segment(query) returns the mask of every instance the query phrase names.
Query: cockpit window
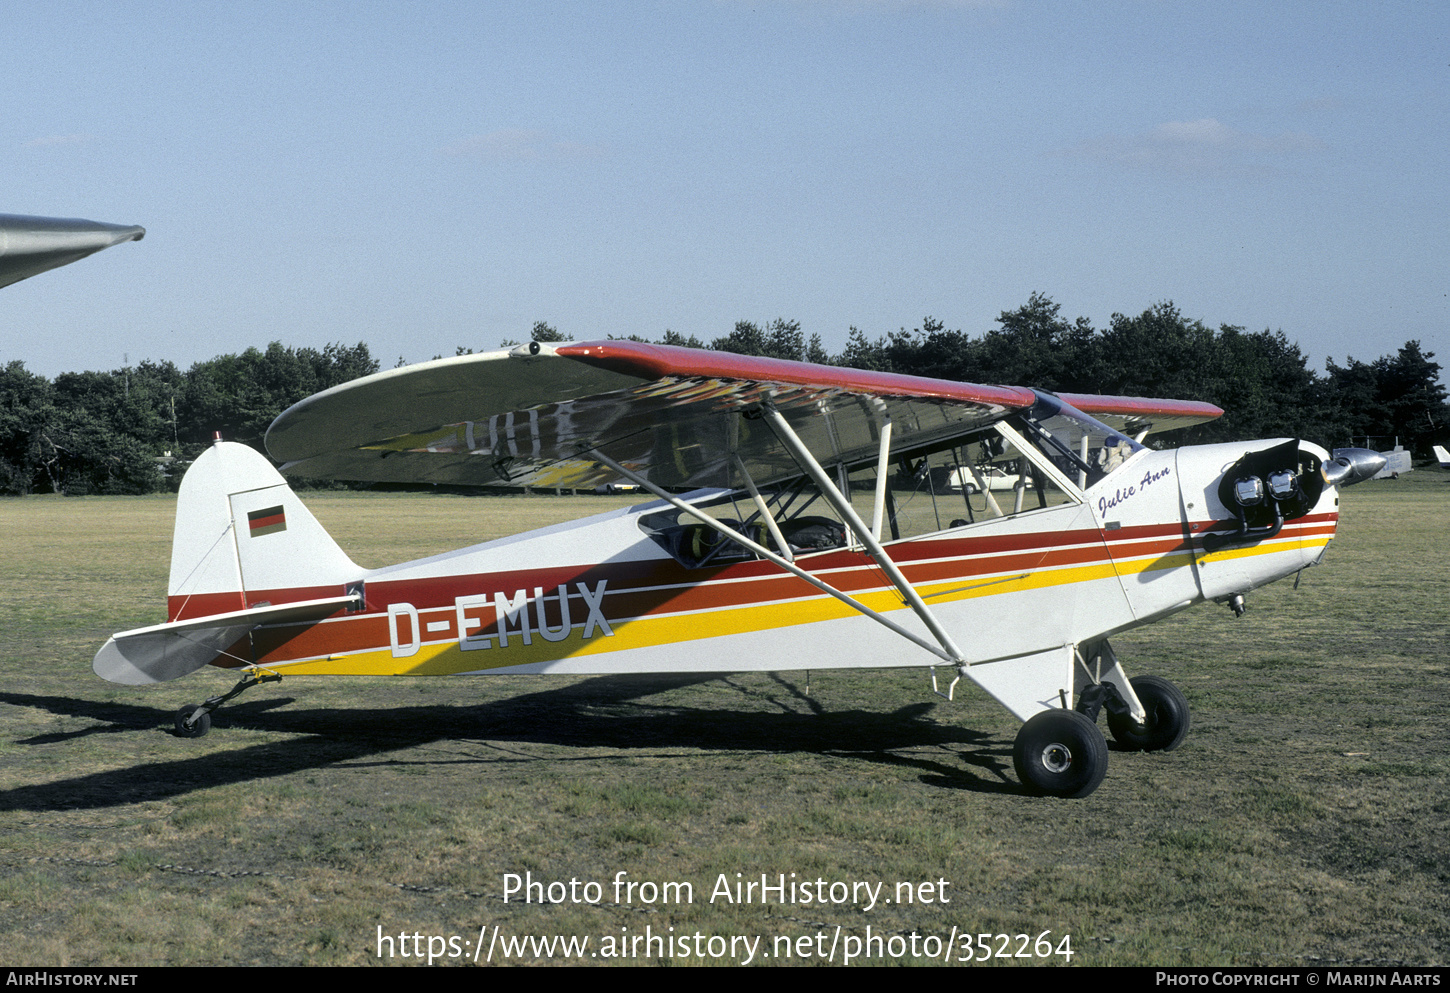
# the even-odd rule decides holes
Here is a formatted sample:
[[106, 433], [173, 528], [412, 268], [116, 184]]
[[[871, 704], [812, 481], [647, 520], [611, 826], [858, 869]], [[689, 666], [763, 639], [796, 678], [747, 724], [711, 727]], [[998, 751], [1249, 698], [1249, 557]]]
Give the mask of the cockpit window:
[[[1057, 398], [1040, 393], [1033, 408], [953, 440], [893, 453], [883, 492], [881, 540], [886, 543], [1081, 501], [1082, 492], [1143, 447]], [[697, 494], [690, 502], [736, 533], [774, 552], [799, 556], [849, 546], [855, 541], [850, 526], [806, 475], [761, 490], [770, 520], [746, 489]], [[688, 511], [671, 506], [640, 517], [640, 528], [686, 568], [716, 567], [756, 558], [756, 553], [725, 536]], [[876, 505], [878, 462], [873, 459], [849, 465], [836, 464], [824, 467], [866, 527], [873, 528]]]
[[908, 538], [918, 534], [961, 527], [1079, 501], [1081, 495], [1063, 487], [1055, 476], [1044, 471], [1034, 458], [1040, 458], [1034, 446], [1032, 457], [1018, 449], [1017, 442], [992, 427], [951, 447], [909, 461], [916, 484], [913, 493], [894, 492], [895, 508], [893, 537]]
[[[842, 547], [848, 543], [846, 528], [808, 479], [800, 478], [761, 493], [793, 556]], [[755, 559], [756, 554], [703, 522], [699, 517], [673, 506], [640, 518], [641, 529], [682, 564], [689, 568], [711, 567]], [[777, 553], [782, 551], [751, 496], [746, 491], [733, 491], [690, 501], [728, 528]]]

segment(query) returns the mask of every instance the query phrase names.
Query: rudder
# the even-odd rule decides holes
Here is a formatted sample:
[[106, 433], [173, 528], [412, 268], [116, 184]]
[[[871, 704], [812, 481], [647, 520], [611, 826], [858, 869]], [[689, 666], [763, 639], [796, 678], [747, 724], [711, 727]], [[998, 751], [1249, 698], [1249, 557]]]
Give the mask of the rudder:
[[361, 579], [364, 571], [341, 550], [266, 458], [246, 445], [218, 442], [201, 455], [185, 474], [179, 490], [168, 592], [168, 621], [174, 621], [240, 610], [274, 600], [280, 591], [287, 601], [337, 595], [348, 584]]

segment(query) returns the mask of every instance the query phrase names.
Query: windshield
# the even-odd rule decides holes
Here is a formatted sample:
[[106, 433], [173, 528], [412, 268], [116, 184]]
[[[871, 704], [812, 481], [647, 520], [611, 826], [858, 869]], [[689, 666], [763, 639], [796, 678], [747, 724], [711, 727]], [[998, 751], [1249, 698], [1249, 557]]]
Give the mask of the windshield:
[[1054, 396], [1035, 391], [1038, 399], [1032, 408], [1008, 420], [1070, 479], [1076, 481], [1081, 489], [1088, 489], [1144, 447], [1131, 438], [1102, 423]]

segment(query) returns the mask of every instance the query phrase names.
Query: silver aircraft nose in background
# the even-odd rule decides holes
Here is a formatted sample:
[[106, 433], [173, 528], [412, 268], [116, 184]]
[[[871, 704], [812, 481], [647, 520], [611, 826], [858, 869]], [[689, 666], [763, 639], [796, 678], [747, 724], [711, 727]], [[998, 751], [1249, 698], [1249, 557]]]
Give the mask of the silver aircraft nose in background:
[[48, 270], [69, 264], [97, 252], [123, 242], [142, 239], [146, 233], [144, 227], [109, 224], [79, 219], [63, 219], [0, 214], [0, 288]]

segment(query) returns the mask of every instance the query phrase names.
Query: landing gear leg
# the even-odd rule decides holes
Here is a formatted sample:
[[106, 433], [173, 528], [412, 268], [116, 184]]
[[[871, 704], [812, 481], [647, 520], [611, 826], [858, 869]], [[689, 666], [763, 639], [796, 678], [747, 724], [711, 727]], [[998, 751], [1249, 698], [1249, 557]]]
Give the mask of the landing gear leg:
[[207, 734], [211, 725], [211, 713], [223, 704], [250, 688], [262, 683], [281, 681], [282, 675], [275, 673], [251, 670], [232, 690], [223, 695], [211, 697], [201, 704], [183, 706], [178, 712], [175, 719], [175, 732], [179, 737], [198, 738]]
[[[1191, 717], [1187, 701], [1182, 692], [1168, 680], [1153, 676], [1141, 676], [1128, 679], [1109, 643], [1105, 641], [1082, 646], [1075, 672], [1075, 689], [1078, 699], [1077, 710], [1095, 721], [1102, 709], [1107, 709], [1107, 723], [1114, 739], [1125, 751], [1171, 751], [1181, 743], [1190, 729]], [[1134, 713], [1134, 708], [1140, 708], [1141, 723]]]

